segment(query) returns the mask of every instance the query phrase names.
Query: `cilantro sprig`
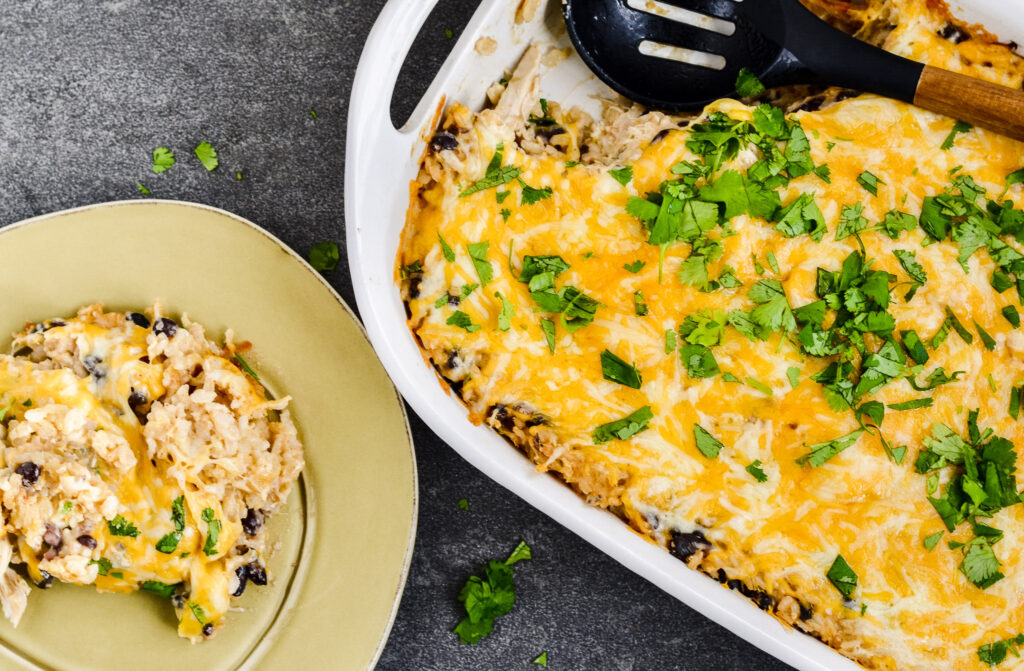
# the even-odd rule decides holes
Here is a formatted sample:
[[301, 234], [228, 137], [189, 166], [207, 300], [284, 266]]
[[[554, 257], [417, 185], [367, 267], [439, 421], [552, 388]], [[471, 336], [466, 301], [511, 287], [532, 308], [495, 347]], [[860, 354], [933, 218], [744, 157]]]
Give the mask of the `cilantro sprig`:
[[497, 618], [511, 611], [515, 603], [515, 593], [513, 564], [533, 558], [531, 548], [525, 542], [521, 542], [505, 561], [492, 560], [487, 563], [483, 577], [476, 575], [470, 577], [458, 594], [458, 600], [463, 604], [466, 614], [453, 630], [463, 644], [475, 644], [491, 633]]

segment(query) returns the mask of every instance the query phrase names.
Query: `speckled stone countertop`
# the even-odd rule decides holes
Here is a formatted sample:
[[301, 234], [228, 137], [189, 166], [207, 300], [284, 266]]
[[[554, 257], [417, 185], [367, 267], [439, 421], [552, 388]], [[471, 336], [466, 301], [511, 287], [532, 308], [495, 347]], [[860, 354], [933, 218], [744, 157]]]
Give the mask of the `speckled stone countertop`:
[[[350, 84], [364, 40], [384, 0], [7, 0], [0, 4], [0, 227], [39, 214], [97, 202], [139, 197], [139, 181], [157, 197], [196, 201], [227, 209], [261, 224], [303, 254], [317, 241], [333, 240], [342, 245], [342, 264], [326, 275], [336, 289], [355, 306], [344, 253], [343, 179], [346, 115]], [[632, 671], [674, 669], [778, 671], [787, 668], [639, 578], [474, 470], [411, 414], [420, 476], [419, 530], [409, 579], [392, 635], [377, 668], [390, 671], [430, 671], [534, 669], [529, 662], [546, 649], [551, 669]], [[517, 606], [480, 645], [462, 646], [450, 631], [461, 617], [456, 595], [464, 581], [489, 559], [507, 556], [521, 538], [533, 545], [534, 559], [516, 566]], [[476, 0], [442, 0], [419, 40], [393, 107], [397, 117], [408, 112], [452, 43], [444, 29], [457, 33], [477, 4]], [[209, 141], [220, 151], [220, 170], [176, 169], [160, 176], [150, 172], [152, 148], [165, 144], [184, 156], [200, 141]], [[456, 506], [465, 497], [468, 511]]]

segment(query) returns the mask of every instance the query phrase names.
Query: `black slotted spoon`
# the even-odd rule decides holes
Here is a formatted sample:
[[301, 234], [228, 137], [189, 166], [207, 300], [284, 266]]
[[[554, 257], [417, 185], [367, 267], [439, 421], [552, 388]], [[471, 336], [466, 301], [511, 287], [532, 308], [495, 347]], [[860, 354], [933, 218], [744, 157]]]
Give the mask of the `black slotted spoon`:
[[[571, 40], [588, 67], [612, 89], [645, 106], [672, 111], [697, 110], [719, 98], [733, 96], [741, 67], [753, 72], [768, 87], [796, 84], [840, 86], [894, 98], [1024, 141], [1024, 91], [1015, 90], [905, 59], [863, 42], [827, 24], [796, 0], [562, 0], [563, 14]], [[683, 22], [667, 17], [672, 13], [682, 14]]]

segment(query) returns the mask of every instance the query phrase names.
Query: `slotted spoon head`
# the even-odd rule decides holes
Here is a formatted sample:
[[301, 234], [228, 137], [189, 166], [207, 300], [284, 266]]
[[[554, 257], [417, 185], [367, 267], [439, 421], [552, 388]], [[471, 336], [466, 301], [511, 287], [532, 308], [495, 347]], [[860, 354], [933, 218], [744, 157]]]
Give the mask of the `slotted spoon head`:
[[769, 87], [800, 83], [846, 86], [912, 101], [922, 67], [859, 41], [826, 24], [795, 0], [563, 0], [562, 8], [568, 32], [582, 59], [599, 78], [624, 96], [649, 107], [674, 111], [699, 109], [719, 98], [734, 96], [739, 71], [745, 67]]

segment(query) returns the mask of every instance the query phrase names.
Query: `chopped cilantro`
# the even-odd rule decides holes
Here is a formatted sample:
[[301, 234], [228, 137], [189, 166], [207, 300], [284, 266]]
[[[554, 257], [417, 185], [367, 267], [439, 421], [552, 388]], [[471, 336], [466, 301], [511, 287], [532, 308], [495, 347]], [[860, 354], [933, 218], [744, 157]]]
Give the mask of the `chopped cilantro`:
[[493, 269], [487, 258], [490, 241], [483, 241], [478, 243], [467, 244], [467, 249], [482, 285], [485, 287], [493, 278]]
[[616, 439], [625, 440], [648, 428], [648, 423], [653, 417], [650, 406], [643, 406], [624, 418], [598, 426], [593, 432], [592, 438], [596, 444], [602, 444]]
[[201, 518], [208, 526], [208, 531], [203, 549], [204, 553], [208, 556], [212, 556], [217, 554], [217, 545], [222, 526], [220, 521], [215, 516], [215, 511], [211, 508], [207, 507], [202, 511]]
[[501, 309], [498, 316], [498, 330], [505, 332], [509, 331], [511, 327], [511, 320], [515, 313], [515, 306], [509, 301], [499, 292], [495, 292], [494, 296], [501, 301]]
[[446, 324], [462, 328], [468, 332], [472, 333], [480, 329], [480, 325], [472, 323], [470, 316], [464, 312], [457, 310], [446, 320]]
[[464, 498], [457, 500], [457, 507], [462, 510], [467, 511], [469, 510], [468, 500]]
[[826, 574], [828, 579], [845, 598], [849, 599], [856, 589], [858, 582], [858, 576], [853, 570], [840, 553], [836, 558]]
[[787, 369], [787, 377], [790, 383], [792, 388], [795, 389], [799, 386], [800, 380], [800, 368], [793, 366]]
[[708, 431], [698, 424], [694, 424], [693, 430], [697, 449], [706, 457], [710, 459], [716, 459], [724, 445], [719, 441]]
[[210, 145], [210, 143], [204, 141], [195, 147], [194, 152], [197, 157], [207, 171], [212, 171], [218, 167], [219, 161], [216, 149]]
[[929, 356], [920, 338], [916, 332], [912, 330], [901, 331], [901, 336], [903, 344], [912, 360], [917, 364], [922, 365], [928, 362]]
[[973, 344], [973, 335], [970, 331], [966, 329], [956, 316], [948, 306], [945, 308], [946, 318], [946, 322], [959, 336], [963, 340], [965, 344]]
[[746, 384], [768, 396], [772, 396], [773, 392], [772, 388], [753, 377], [747, 377], [745, 380]]
[[521, 542], [506, 561], [490, 560], [484, 570], [484, 578], [474, 575], [469, 578], [458, 594], [458, 599], [465, 608], [466, 614], [453, 631], [464, 644], [476, 644], [493, 630], [494, 621], [499, 617], [510, 612], [515, 602], [514, 572], [513, 565], [520, 560], [531, 558], [532, 554], [528, 545]]
[[888, 404], [888, 409], [896, 411], [904, 411], [922, 408], [931, 407], [933, 403], [933, 399], [930, 397], [892, 404]]
[[807, 234], [817, 242], [821, 241], [826, 230], [824, 217], [814, 199], [814, 193], [805, 193], [780, 210], [777, 216], [777, 223], [775, 228], [786, 237], [791, 238], [803, 234]]
[[767, 482], [768, 478], [766, 474], [761, 467], [763, 463], [759, 460], [756, 460], [744, 468], [757, 482], [762, 483]]
[[868, 221], [862, 215], [864, 207], [861, 203], [853, 205], [844, 205], [841, 211], [840, 220], [838, 224], [835, 239], [838, 241], [859, 233], [868, 227]]
[[644, 296], [642, 290], [636, 290], [633, 295], [634, 308], [636, 316], [645, 316], [649, 314], [649, 309]]
[[1024, 634], [1018, 634], [1017, 636], [1007, 639], [998, 641], [980, 646], [977, 651], [979, 661], [990, 666], [994, 666], [1000, 664], [1007, 659], [1007, 652], [1012, 652], [1016, 657], [1020, 657], [1020, 652], [1017, 647], [1024, 646]]
[[548, 664], [548, 655], [547, 651], [542, 651], [536, 658], [531, 661], [531, 664], [538, 665], [547, 668]]
[[776, 258], [774, 252], [768, 251], [766, 255], [766, 259], [770, 267], [775, 275], [780, 275], [780, 269]]
[[207, 622], [207, 618], [205, 610], [197, 603], [192, 601], [188, 601], [187, 604], [193, 615], [198, 622], [205, 625]]
[[777, 280], [759, 280], [748, 293], [748, 297], [757, 305], [750, 313], [750, 319], [756, 324], [770, 332], [796, 330], [796, 321], [781, 283]]
[[446, 261], [450, 263], [454, 262], [456, 258], [455, 253], [453, 250], [444, 239], [438, 231], [438, 239], [441, 246], [443, 255]]
[[897, 249], [893, 252], [902, 267], [912, 280], [913, 285], [906, 295], [905, 300], [911, 300], [919, 287], [923, 286], [927, 281], [927, 274], [923, 267], [916, 259], [916, 252]]
[[152, 153], [153, 161], [152, 168], [152, 172], [159, 174], [169, 170], [175, 163], [175, 156], [172, 151], [165, 147], [156, 147]]
[[624, 265], [624, 268], [631, 273], [635, 274], [639, 272], [646, 264], [646, 262], [639, 260], [634, 261], [634, 262]]
[[137, 190], [143, 195], [150, 195], [151, 191], [140, 182], [137, 182]]
[[147, 591], [162, 597], [167, 598], [171, 597], [176, 589], [177, 585], [169, 584], [152, 580], [145, 580], [140, 586], [142, 590]]
[[994, 350], [996, 343], [995, 339], [976, 321], [973, 321], [974, 325], [985, 348], [990, 351]]
[[340, 259], [340, 252], [337, 243], [330, 241], [315, 243], [310, 249], [308, 259], [312, 267], [319, 272], [330, 271], [335, 269]]
[[959, 134], [967, 133], [974, 128], [971, 124], [960, 121], [956, 121], [953, 126], [952, 130], [942, 143], [939, 148], [945, 151], [953, 148], [956, 139]]
[[759, 95], [766, 90], [763, 84], [754, 73], [744, 67], [740, 69], [735, 84], [736, 93], [741, 97], [745, 98], [752, 97]]
[[550, 198], [553, 194], [553, 190], [550, 186], [537, 189], [524, 184], [522, 189], [520, 205], [531, 205], [543, 200]]
[[625, 186], [633, 179], [633, 166], [627, 166], [620, 169], [610, 170], [607, 173], [622, 185]]
[[464, 198], [481, 191], [493, 188], [516, 180], [521, 173], [521, 169], [511, 166], [502, 167], [504, 145], [499, 143], [485, 172], [485, 176], [460, 193], [459, 197]]
[[98, 560], [90, 560], [89, 565], [98, 565], [98, 575], [105, 576], [109, 575], [113, 565], [109, 559], [102, 557]]
[[887, 212], [882, 223], [882, 227], [891, 239], [896, 240], [902, 231], [913, 231], [918, 225], [918, 220], [915, 216], [896, 210], [892, 210]]
[[107, 522], [108, 529], [111, 535], [135, 538], [139, 536], [140, 532], [136, 526], [128, 521], [120, 515]]
[[555, 354], [556, 344], [555, 334], [556, 330], [556, 326], [554, 322], [548, 319], [541, 319], [541, 328], [551, 354]]
[[923, 545], [929, 553], [931, 552], [941, 539], [943, 532], [939, 531], [923, 540]]
[[705, 201], [721, 203], [724, 207], [724, 216], [727, 220], [747, 212], [754, 218], [769, 219], [780, 205], [778, 192], [769, 189], [762, 183], [754, 181], [735, 170], [727, 170], [711, 184], [700, 188], [700, 198]]
[[676, 334], [674, 330], [670, 329], [665, 331], [665, 354], [672, 354], [676, 349], [677, 345]]
[[985, 589], [1004, 577], [1000, 570], [1000, 562], [996, 557], [989, 541], [984, 538], [976, 538], [966, 545], [967, 550], [959, 567], [968, 580], [981, 589]]
[[642, 377], [635, 365], [631, 365], [607, 349], [600, 354], [603, 375], [604, 379], [621, 384], [634, 389], [640, 389], [642, 382]]
[[259, 383], [260, 378], [254, 370], [240, 354], [236, 353], [231, 356], [231, 361], [237, 365], [244, 373]]
[[808, 465], [816, 468], [821, 466], [826, 462], [851, 446], [856, 442], [864, 431], [863, 429], [858, 429], [849, 434], [829, 441], [808, 446], [810, 450], [809, 453], [797, 459], [796, 463], [800, 465]]
[[1014, 305], [1008, 305], [1001, 309], [1002, 317], [1005, 317], [1015, 329], [1020, 327], [1021, 323], [1021, 318], [1020, 313]]
[[830, 168], [827, 164], [823, 164], [815, 167], [813, 172], [821, 179], [828, 184], [831, 184], [831, 172]]
[[878, 186], [886, 183], [869, 171], [864, 171], [858, 176], [857, 181], [862, 187], [876, 197], [878, 194]]
[[997, 269], [993, 273], [990, 279], [990, 284], [997, 293], [1001, 293], [1011, 288], [1015, 285], [1014, 281], [1005, 273]]
[[1011, 387], [1011, 392], [1008, 413], [1014, 420], [1018, 420], [1021, 405], [1024, 400], [1024, 385]]

